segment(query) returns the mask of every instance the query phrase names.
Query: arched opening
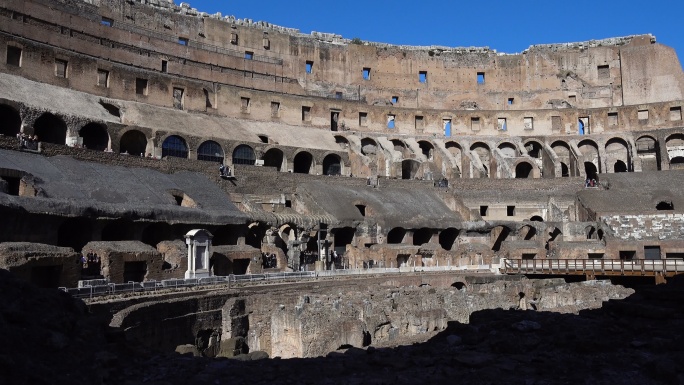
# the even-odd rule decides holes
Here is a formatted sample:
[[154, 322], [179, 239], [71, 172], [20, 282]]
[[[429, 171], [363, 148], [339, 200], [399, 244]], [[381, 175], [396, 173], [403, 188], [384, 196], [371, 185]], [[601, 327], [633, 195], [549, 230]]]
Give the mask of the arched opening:
[[351, 227], [342, 227], [344, 228], [333, 229], [331, 232], [334, 238], [334, 249], [340, 257], [346, 252], [346, 246], [352, 244], [354, 239], [355, 233], [355, 229]]
[[453, 156], [456, 161], [456, 172], [457, 176], [460, 176], [461, 170], [462, 150], [461, 146], [457, 143], [452, 141], [450, 141], [445, 144], [445, 147], [449, 153]]
[[569, 177], [569, 169], [567, 165], [563, 162], [561, 162], [561, 177]]
[[387, 236], [387, 244], [398, 244], [403, 243], [404, 239], [406, 235], [406, 231], [404, 228], [398, 227], [391, 230], [390, 230]]
[[512, 158], [517, 156], [517, 150], [515, 146], [511, 143], [507, 142], [502, 142], [498, 147], [498, 148], [503, 155], [505, 157]]
[[597, 229], [593, 226], [587, 226], [585, 229], [586, 239], [589, 240], [602, 240], [603, 236], [603, 230], [599, 229], [597, 232]]
[[265, 167], [274, 167], [279, 171], [283, 171], [283, 164], [284, 156], [283, 152], [279, 149], [275, 148], [271, 148], [263, 155], [262, 159]]
[[418, 143], [422, 153], [427, 159], [429, 161], [433, 159], [434, 146], [429, 142], [427, 141], [419, 141]]
[[418, 161], [412, 160], [407, 159], [402, 161], [402, 179], [415, 179], [417, 174], [420, 167], [420, 163]]
[[134, 240], [133, 222], [131, 220], [123, 219], [116, 219], [118, 220], [111, 221], [102, 229], [101, 238], [102, 241], [119, 241]]
[[147, 144], [147, 139], [144, 133], [140, 131], [136, 130], [129, 130], [121, 136], [120, 143], [120, 152], [129, 154], [137, 156], [145, 155], [145, 152]]
[[65, 122], [60, 118], [50, 113], [46, 113], [37, 119], [34, 125], [34, 134], [38, 136], [38, 141], [61, 145], [65, 145], [66, 141], [67, 127]]
[[492, 251], [499, 251], [503, 243], [507, 238], [510, 233], [510, 229], [503, 226], [499, 226], [491, 230], [490, 235], [490, 239], [493, 240], [492, 245]]
[[80, 252], [85, 245], [92, 240], [92, 231], [94, 224], [92, 220], [85, 218], [75, 217], [77, 218], [70, 218], [66, 220], [59, 226], [58, 230], [57, 245], [63, 247], [72, 247], [76, 252]]
[[543, 147], [539, 142], [533, 140], [526, 143], [525, 146], [527, 153], [530, 157], [538, 159], [541, 159]]
[[311, 173], [311, 170], [313, 166], [313, 158], [311, 154], [305, 151], [300, 151], [294, 158], [294, 165], [293, 169], [294, 173], [298, 173], [307, 174]]
[[596, 166], [591, 162], [584, 162], [585, 171], [587, 179], [597, 179], [598, 174]]
[[377, 144], [373, 139], [367, 138], [363, 138], [361, 141], [361, 151], [363, 155], [367, 156], [376, 155], [378, 150], [377, 148]]
[[518, 178], [529, 178], [533, 169], [532, 165], [527, 162], [521, 162], [516, 165], [515, 173], [516, 173], [515, 177]]
[[656, 206], [656, 210], [674, 210], [674, 206], [672, 202], [670, 201], [660, 201]]
[[452, 250], [453, 247], [459, 234], [459, 230], [452, 228], [448, 228], [441, 231], [439, 235], [439, 243], [442, 248], [447, 251]]
[[156, 247], [159, 242], [172, 240], [177, 239], [174, 233], [172, 226], [167, 223], [161, 222], [155, 223], [149, 225], [143, 230], [141, 238], [142, 242], [151, 246]]
[[407, 147], [403, 141], [398, 139], [392, 139], [391, 142], [393, 146], [394, 151], [398, 152], [402, 154], [402, 158], [406, 158], [410, 157], [410, 153], [411, 153], [407, 148]]
[[621, 160], [617, 160], [614, 165], [614, 172], [616, 173], [623, 172], [627, 172], [627, 165]]
[[204, 142], [198, 147], [197, 154], [197, 158], [198, 160], [214, 162], [223, 163], [224, 161], [224, 153], [222, 148], [220, 144], [214, 141], [209, 140]]
[[543, 218], [540, 216], [535, 215], [530, 218], [530, 221], [543, 222]]
[[188, 158], [188, 148], [186, 143], [184, 139], [179, 136], [173, 135], [165, 139], [162, 145], [162, 157], [169, 157]]
[[109, 136], [106, 127], [100, 124], [94, 123], [89, 123], [80, 129], [79, 136], [83, 138], [83, 146], [88, 149], [99, 151], [103, 151], [108, 148], [109, 144]]
[[415, 230], [413, 234], [413, 245], [419, 246], [430, 242], [433, 233], [431, 229], [425, 228], [420, 228], [422, 229]]
[[21, 129], [21, 118], [19, 112], [13, 108], [7, 105], [0, 105], [0, 134], [3, 135], [13, 137], [19, 133]]
[[[684, 157], [684, 134], [679, 133], [668, 136], [666, 140], [666, 147], [668, 155], [669, 160], [671, 165], [675, 164], [678, 165], [683, 164], [682, 159], [677, 159]], [[677, 169], [681, 168], [680, 166], [676, 166]]]
[[[621, 138], [612, 138], [606, 142], [605, 151], [606, 155], [607, 163], [610, 164], [610, 160], [614, 160], [614, 172], [625, 172], [629, 171], [629, 165], [631, 161], [627, 143]], [[621, 162], [624, 167], [624, 171], [618, 171], [619, 167], [617, 162]]]
[[648, 136], [644, 136], [637, 139], [635, 143], [637, 156], [641, 159], [642, 171], [656, 171], [661, 169], [661, 160], [659, 154], [657, 141], [653, 138]]
[[334, 138], [335, 138], [335, 142], [339, 145], [341, 149], [346, 150], [349, 146], [349, 142], [347, 138], [343, 136], [339, 135], [335, 135]]
[[255, 222], [249, 225], [247, 234], [245, 240], [246, 244], [260, 250], [262, 246], [262, 242], [264, 237], [266, 233], [266, 229], [265, 226]]
[[324, 175], [341, 175], [341, 158], [336, 154], [329, 154], [324, 158], [323, 163], [323, 171]]
[[470, 149], [477, 157], [480, 161], [483, 167], [484, 175], [478, 173], [474, 173], [473, 177], [477, 178], [478, 177], [489, 177], [490, 162], [491, 156], [490, 148], [485, 144], [481, 142], [477, 142], [472, 145]]
[[532, 226], [524, 226], [520, 229], [519, 234], [520, 238], [527, 241], [528, 240], [534, 240], [536, 236], [537, 232], [536, 228]]
[[256, 161], [256, 157], [253, 149], [249, 146], [244, 144], [236, 147], [233, 152], [232, 159], [232, 163], [235, 165], [254, 165]]

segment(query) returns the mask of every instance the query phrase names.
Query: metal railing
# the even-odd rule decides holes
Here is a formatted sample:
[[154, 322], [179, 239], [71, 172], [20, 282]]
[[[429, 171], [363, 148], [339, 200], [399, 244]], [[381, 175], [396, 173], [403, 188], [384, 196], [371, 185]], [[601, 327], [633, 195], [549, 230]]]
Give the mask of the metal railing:
[[477, 273], [486, 272], [490, 273], [499, 269], [499, 265], [457, 265], [457, 266], [403, 267], [399, 268], [385, 267], [315, 271], [282, 272], [255, 274], [216, 276], [196, 279], [170, 279], [158, 281], [153, 280], [140, 282], [112, 283], [101, 279], [95, 280], [79, 281], [77, 288], [60, 287], [59, 289], [68, 293], [77, 298], [91, 298], [100, 296], [142, 292], [155, 292], [163, 290], [188, 288], [204, 286], [223, 285], [230, 286], [240, 284], [255, 284], [290, 280], [301, 281], [316, 279], [333, 279], [340, 277], [391, 274], [400, 274], [410, 272], [422, 273], [456, 271]]
[[684, 273], [684, 260], [679, 259], [661, 260], [635, 260], [591, 259], [537, 259], [527, 260], [519, 259], [515, 260], [501, 259], [501, 272], [505, 274], [559, 274], [563, 275], [578, 274], [611, 275], [653, 275], [660, 274], [668, 276]]

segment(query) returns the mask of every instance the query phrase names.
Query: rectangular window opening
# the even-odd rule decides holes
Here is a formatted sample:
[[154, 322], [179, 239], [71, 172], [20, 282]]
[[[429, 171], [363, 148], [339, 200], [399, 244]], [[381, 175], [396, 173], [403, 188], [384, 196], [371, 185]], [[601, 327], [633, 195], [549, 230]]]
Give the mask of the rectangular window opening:
[[426, 83], [427, 81], [427, 71], [420, 71], [419, 74], [419, 82], [422, 83]]
[[58, 77], [66, 78], [67, 76], [67, 70], [68, 62], [64, 60], [56, 59], [55, 62], [55, 75]]
[[339, 123], [339, 119], [340, 111], [332, 110], [331, 113], [330, 125], [331, 131], [338, 131]]
[[148, 79], [136, 78], [136, 94], [139, 95], [147, 95], [148, 93]]
[[527, 130], [533, 130], [534, 126], [533, 125], [533, 117], [525, 117], [524, 120], [524, 129]]
[[247, 60], [252, 60], [253, 58], [254, 53], [252, 52], [246, 51], [245, 54], [244, 58]]
[[618, 125], [618, 113], [616, 112], [609, 112], [608, 115], [608, 125], [610, 126], [614, 126]]
[[343, 99], [343, 92], [339, 91], [336, 91], [335, 94], [335, 98], [338, 99]]
[[522, 253], [521, 258], [521, 259], [526, 260], [533, 260], [536, 256], [536, 254], [534, 253]]
[[366, 80], [370, 80], [371, 76], [371, 69], [369, 68], [363, 68], [363, 79]]
[[666, 259], [684, 259], [684, 252], [666, 252], [666, 256], [665, 254]]
[[480, 216], [483, 217], [487, 216], [488, 214], [488, 206], [484, 205], [481, 205], [479, 209]]
[[391, 98], [391, 102], [394, 106], [395, 105], [398, 103], [399, 100], [399, 97], [397, 96], [392, 96]]
[[164, 73], [168, 72], [168, 61], [164, 60], [162, 60], [161, 69], [162, 72]]
[[635, 259], [636, 255], [636, 251], [632, 250], [620, 250], [619, 253], [619, 259], [622, 260], [631, 260]]
[[500, 131], [507, 131], [507, 119], [505, 118], [498, 118], [497, 121], [497, 129]]
[[682, 115], [681, 106], [676, 106], [678, 107], [671, 107], [670, 110], [670, 120], [673, 121], [677, 121], [682, 120]]
[[280, 104], [280, 102], [276, 102], [272, 101], [271, 104], [271, 111], [272, 117], [276, 117], [279, 116]]
[[588, 259], [602, 259], [604, 257], [604, 253], [588, 253]]
[[178, 39], [178, 43], [181, 45], [187, 46], [189, 41], [188, 39], [183, 37], [179, 37]]
[[514, 98], [508, 98], [507, 103], [509, 105], [513, 105], [514, 103]]
[[306, 121], [307, 122], [311, 120], [311, 107], [309, 106], [302, 106], [302, 121]]
[[250, 98], [245, 97], [241, 97], [241, 112], [245, 113], [249, 113], [250, 105]]
[[485, 73], [483, 72], [478, 72], [477, 75], [477, 84], [485, 84]]
[[643, 121], [645, 121], [649, 119], [649, 111], [647, 110], [638, 110], [638, 120]]
[[611, 78], [610, 77], [610, 70], [609, 65], [599, 65], [601, 66], [597, 66], [597, 74], [599, 79]]
[[367, 112], [359, 112], [359, 126], [364, 127], [366, 127], [368, 123], [368, 119], [367, 116], [368, 116]]
[[510, 217], [515, 216], [515, 206], [507, 206], [507, 216]]
[[471, 117], [471, 130], [474, 131], [479, 131], [480, 129], [480, 118], [478, 117]]
[[306, 61], [306, 65], [305, 69], [307, 74], [311, 74], [313, 69], [313, 61]]
[[109, 86], [109, 71], [101, 69], [97, 69], [97, 85], [103, 87], [108, 88]]
[[423, 116], [415, 116], [415, 129], [418, 130], [422, 130], [424, 127], [424, 121]]
[[173, 104], [174, 108], [181, 110], [183, 110], [184, 106], [184, 89], [174, 87], [173, 90]]
[[108, 18], [104, 17], [102, 17], [100, 23], [101, 25], [109, 27], [112, 27], [114, 22], [113, 19]]
[[451, 137], [451, 123], [452, 125], [451, 119], [443, 119], [443, 127], [444, 135], [447, 137]]
[[21, 65], [22, 49], [18, 47], [12, 46], [7, 46], [7, 55], [6, 62], [8, 65], [17, 67], [21, 67]]
[[396, 128], [395, 127], [395, 115], [389, 114], [387, 116], [387, 128], [392, 129]]

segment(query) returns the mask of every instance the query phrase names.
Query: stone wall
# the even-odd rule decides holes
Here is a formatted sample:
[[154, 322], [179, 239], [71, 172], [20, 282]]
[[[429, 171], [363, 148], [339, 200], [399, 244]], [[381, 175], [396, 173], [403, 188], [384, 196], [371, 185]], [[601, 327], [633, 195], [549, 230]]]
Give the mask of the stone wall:
[[601, 221], [607, 225], [611, 231], [613, 236], [619, 239], [626, 240], [653, 240], [680, 239], [684, 238], [684, 214], [678, 213], [672, 213], [668, 214], [653, 214], [631, 215], [618, 215], [602, 216]]

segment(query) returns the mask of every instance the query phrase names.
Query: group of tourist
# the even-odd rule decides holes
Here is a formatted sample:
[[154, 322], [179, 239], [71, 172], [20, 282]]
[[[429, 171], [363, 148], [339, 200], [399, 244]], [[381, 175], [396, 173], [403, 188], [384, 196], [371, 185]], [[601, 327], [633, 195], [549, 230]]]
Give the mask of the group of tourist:
[[276, 268], [277, 266], [277, 258], [275, 254], [273, 253], [268, 253], [262, 252], [262, 267], [266, 269], [271, 268]]
[[585, 188], [593, 187], [597, 187], [599, 186], [598, 181], [594, 178], [587, 178], [585, 181]]
[[227, 177], [231, 176], [231, 172], [230, 168], [228, 168], [223, 164], [221, 163], [219, 167], [220, 176], [223, 177]]
[[28, 135], [22, 132], [21, 132], [16, 135], [22, 149], [23, 148], [37, 150], [38, 142], [38, 136], [36, 135]]
[[101, 260], [97, 253], [92, 252], [88, 252], [87, 254], [81, 256], [80, 262], [82, 265], [83, 271], [83, 275], [90, 276], [99, 275], [100, 271]]

